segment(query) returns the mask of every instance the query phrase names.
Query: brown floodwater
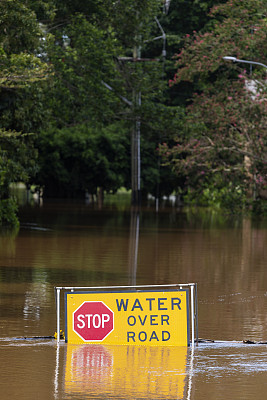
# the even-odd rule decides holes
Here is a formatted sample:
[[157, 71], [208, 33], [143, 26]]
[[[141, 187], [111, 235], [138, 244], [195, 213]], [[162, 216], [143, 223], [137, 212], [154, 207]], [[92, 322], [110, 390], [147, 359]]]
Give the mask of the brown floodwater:
[[[267, 383], [267, 343], [244, 344], [243, 340], [262, 342], [267, 341], [267, 220], [210, 213], [199, 210], [188, 212], [167, 205], [156, 212], [153, 205], [145, 207], [138, 213], [131, 211], [124, 202], [109, 203], [101, 208], [90, 204], [51, 201], [40, 205], [26, 205], [20, 208], [21, 225], [18, 232], [3, 231], [0, 236], [0, 360], [1, 366], [0, 399], [40, 400], [61, 399], [155, 399], [218, 400], [227, 398], [232, 400], [265, 399]], [[201, 343], [193, 349], [189, 347], [113, 346], [101, 345], [73, 345], [62, 342], [58, 345], [54, 339], [31, 339], [37, 336], [53, 336], [56, 330], [55, 286], [85, 286], [167, 284], [193, 282], [198, 283], [198, 305], [199, 337], [216, 341]], [[61, 303], [62, 319], [64, 312], [63, 297]]]

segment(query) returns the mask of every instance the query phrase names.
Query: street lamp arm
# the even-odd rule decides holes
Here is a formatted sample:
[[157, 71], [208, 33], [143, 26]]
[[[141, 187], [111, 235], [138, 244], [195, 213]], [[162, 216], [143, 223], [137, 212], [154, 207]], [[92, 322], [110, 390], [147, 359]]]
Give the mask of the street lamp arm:
[[257, 65], [261, 66], [267, 69], [267, 65], [266, 65], [262, 63], [253, 61], [238, 59], [235, 57], [230, 56], [226, 56], [222, 58], [225, 59], [223, 60], [235, 62], [244, 63], [250, 64]]

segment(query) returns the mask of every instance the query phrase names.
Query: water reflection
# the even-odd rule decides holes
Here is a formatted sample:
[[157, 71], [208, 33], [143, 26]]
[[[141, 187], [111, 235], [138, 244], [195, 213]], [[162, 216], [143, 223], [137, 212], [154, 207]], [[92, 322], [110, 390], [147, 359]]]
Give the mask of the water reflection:
[[[2, 365], [0, 385], [1, 400], [13, 399], [30, 400], [43, 400], [53, 400], [56, 392], [58, 399], [144, 399], [164, 398], [199, 400], [235, 400], [264, 399], [266, 395], [267, 345], [209, 345], [196, 347], [192, 356], [191, 349], [186, 349], [180, 366], [170, 357], [168, 362], [158, 362], [161, 358], [153, 353], [146, 357], [141, 352], [140, 359], [134, 346], [128, 354], [126, 348], [118, 349], [106, 348], [113, 361], [105, 363], [104, 353], [100, 353], [98, 361], [100, 377], [96, 376], [90, 364], [96, 362], [93, 355], [82, 357], [91, 369], [88, 382], [81, 382], [82, 377], [76, 361], [71, 364], [72, 352], [80, 346], [46, 344], [21, 346], [14, 338], [25, 336], [53, 335], [56, 329], [56, 318], [54, 286], [93, 286], [139, 284], [166, 284], [178, 282], [197, 282], [199, 305], [199, 333], [202, 338], [218, 340], [238, 340], [249, 339], [264, 342], [267, 338], [267, 315], [266, 311], [267, 289], [267, 218], [255, 220], [245, 217], [235, 218], [199, 210], [177, 212], [176, 208], [160, 209], [157, 215], [153, 209], [144, 208], [132, 217], [127, 204], [104, 206], [101, 211], [79, 203], [45, 202], [43, 206], [25, 207], [20, 210], [21, 227], [19, 232], [3, 231], [0, 237], [0, 361]], [[76, 370], [77, 382], [70, 377], [71, 369]], [[169, 385], [172, 389], [172, 394], [165, 388]], [[176, 382], [176, 392], [171, 382]], [[138, 389], [140, 381], [142, 393]], [[150, 365], [148, 359], [154, 360]]]
[[234, 342], [220, 342], [205, 344], [201, 344], [193, 350], [186, 348], [151, 348], [127, 346], [80, 345], [71, 345], [62, 343], [57, 347], [55, 341], [17, 341], [12, 338], [0, 339], [0, 362], [2, 366], [0, 385], [1, 400], [13, 399], [28, 400], [85, 400], [89, 399], [144, 400], [238, 400], [265, 399], [266, 391], [267, 356], [266, 345], [250, 345]]
[[130, 227], [129, 248], [128, 264], [129, 276], [129, 285], [136, 285], [137, 267], [138, 258], [139, 238], [139, 225], [140, 217], [139, 210], [137, 209], [132, 209], [131, 212]]
[[94, 398], [135, 399], [183, 399], [187, 388], [187, 360], [190, 350], [186, 347], [161, 347], [115, 346], [93, 345], [66, 345], [65, 350], [65, 355], [64, 392], [71, 398]]
[[30, 289], [25, 292], [25, 301], [23, 309], [23, 313], [24, 317], [25, 320], [30, 319], [39, 320], [40, 318], [41, 311], [41, 307], [44, 307], [48, 302], [48, 288], [45, 282], [34, 282], [36, 283], [32, 283]]

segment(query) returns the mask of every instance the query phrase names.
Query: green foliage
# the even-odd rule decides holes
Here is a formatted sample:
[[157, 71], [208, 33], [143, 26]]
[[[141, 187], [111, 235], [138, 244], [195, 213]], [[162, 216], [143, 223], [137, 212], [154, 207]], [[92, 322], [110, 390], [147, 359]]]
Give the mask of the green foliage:
[[[39, 179], [42, 185], [46, 181], [45, 193], [52, 196], [52, 186], [63, 195], [73, 196], [80, 191], [80, 194], [87, 190], [94, 194], [98, 185], [108, 189], [117, 190], [118, 182], [128, 188], [130, 184], [129, 176], [130, 154], [127, 146], [127, 179], [121, 179], [119, 171], [116, 180], [113, 169], [112, 154], [108, 146], [101, 146], [105, 141], [91, 133], [103, 125], [112, 132], [115, 120], [125, 121], [115, 126], [123, 126], [127, 120], [128, 130], [123, 133], [128, 144], [129, 139], [127, 131], [131, 132], [137, 118], [141, 120], [142, 142], [141, 148], [142, 168], [142, 187], [156, 193], [159, 181], [158, 156], [156, 152], [159, 136], [165, 135], [166, 129], [173, 130], [177, 123], [177, 119], [172, 117], [178, 114], [173, 108], [169, 110], [160, 103], [162, 90], [166, 84], [162, 78], [162, 65], [159, 61], [139, 62], [122, 61], [119, 56], [133, 56], [133, 47], [140, 45], [145, 46], [144, 41], [151, 33], [152, 28], [156, 24], [154, 18], [162, 2], [151, 0], [139, 2], [108, 2], [97, 1], [92, 4], [77, 2], [57, 3], [57, 11], [50, 32], [54, 33], [47, 41], [47, 46], [44, 52], [53, 64], [55, 74], [52, 78], [53, 83], [48, 98], [49, 107], [53, 110], [51, 122], [51, 130], [42, 131], [39, 143], [40, 159], [42, 164]], [[85, 142], [101, 160], [94, 160], [91, 167], [88, 160], [94, 159], [90, 153], [86, 162], [83, 157], [74, 158], [81, 152], [80, 148], [71, 161], [75, 165], [83, 160], [87, 166], [80, 169], [79, 179], [72, 179], [70, 169], [66, 168], [63, 148], [68, 148], [67, 138], [71, 131], [80, 142], [81, 124], [86, 124], [88, 137]], [[57, 184], [52, 184], [53, 178], [49, 181], [44, 175], [44, 166], [51, 165], [49, 154], [54, 154], [57, 174]], [[161, 190], [169, 193], [173, 191], [175, 179], [168, 168], [160, 168], [161, 173], [168, 169]], [[48, 132], [59, 132], [60, 129], [65, 138], [62, 142], [54, 141], [50, 149], [46, 150], [47, 136]], [[140, 92], [142, 99], [141, 108], [134, 100]], [[103, 81], [111, 85], [112, 90], [108, 90], [102, 83]], [[70, 183], [66, 186], [65, 181], [75, 181], [77, 188]], [[102, 182], [104, 174], [111, 183]], [[58, 190], [60, 180], [64, 188]], [[97, 140], [102, 140], [97, 151]], [[52, 152], [54, 144], [58, 151]], [[122, 98], [128, 99], [128, 105]], [[88, 169], [93, 176], [88, 176]], [[173, 179], [167, 179], [171, 174]]]
[[[175, 54], [179, 53], [179, 49], [183, 47], [188, 35], [192, 35], [195, 31], [212, 30], [213, 24], [209, 14], [211, 7], [219, 3], [223, 3], [227, 0], [209, 0], [205, 1], [187, 0], [170, 1], [168, 12], [159, 13], [157, 16], [166, 35], [166, 57], [163, 57], [164, 65], [163, 71], [165, 82], [171, 80], [176, 72], [175, 63]], [[184, 107], [195, 91], [194, 83], [182, 81], [164, 90], [165, 104], [174, 106], [178, 105]], [[151, 38], [159, 36], [159, 31], [158, 24], [152, 24], [153, 30], [148, 41], [145, 46], [144, 50], [145, 54], [149, 54], [157, 57], [161, 54], [163, 47], [163, 43], [162, 38], [157, 40], [151, 40]]]
[[115, 191], [129, 182], [129, 139], [124, 127], [120, 124], [114, 124], [106, 127], [99, 125], [95, 126], [81, 125], [71, 128], [64, 128], [60, 130], [51, 129], [43, 132], [38, 139], [39, 157], [40, 170], [37, 183], [44, 186], [44, 196], [53, 197], [70, 197], [85, 196], [86, 192], [93, 194], [97, 192], [97, 188], [102, 187], [106, 192]]
[[252, 202], [252, 211], [254, 215], [259, 216], [267, 216], [267, 201], [266, 199], [262, 199], [258, 198], [256, 200]]
[[61, 30], [54, 32], [54, 37], [50, 37], [47, 43], [46, 51], [50, 61], [53, 65], [55, 73], [52, 79], [52, 85], [49, 92], [48, 103], [49, 107], [53, 110], [53, 124], [60, 127], [72, 124], [79, 124], [86, 121], [94, 120], [109, 121], [118, 105], [118, 98], [108, 91], [101, 82], [106, 78], [110, 79], [114, 74], [114, 62], [113, 58], [117, 51], [116, 48], [117, 44], [110, 30], [104, 30], [87, 20], [86, 16], [79, 14], [75, 14]]
[[6, 90], [14, 89], [19, 88], [23, 88], [28, 86], [32, 83], [46, 78], [49, 71], [48, 66], [42, 62], [39, 58], [31, 54], [22, 53], [18, 54], [11, 54], [8, 57], [0, 47], [0, 58], [1, 62], [0, 69], [0, 88]]
[[13, 198], [10, 198], [6, 199], [0, 199], [0, 226], [9, 226], [18, 227], [19, 225], [19, 221], [17, 215], [18, 208], [17, 205], [16, 200]]
[[184, 197], [185, 203], [194, 204], [201, 206], [210, 207], [220, 209], [224, 209], [231, 210], [231, 212], [239, 212], [243, 211], [245, 206], [247, 202], [246, 196], [242, 188], [238, 186], [235, 186], [229, 182], [228, 186], [224, 186], [220, 188], [211, 185], [205, 188], [202, 188], [201, 193], [197, 193], [189, 188], [187, 193]]
[[9, 189], [10, 183], [22, 181], [27, 182], [28, 178], [36, 173], [36, 164], [35, 162], [37, 153], [33, 146], [32, 139], [30, 135], [21, 134], [16, 132], [0, 130], [0, 199], [5, 199], [9, 198]]
[[141, 158], [142, 162], [141, 179], [141, 187], [143, 195], [150, 194], [158, 198], [171, 195], [175, 191], [176, 191], [180, 183], [176, 175], [169, 166], [161, 166], [161, 160], [158, 153], [155, 148], [155, 139], [152, 141], [148, 141], [145, 137], [141, 141]]
[[[95, 193], [98, 186], [107, 191], [115, 191], [121, 186], [130, 187], [130, 135], [137, 119], [141, 124], [142, 189], [154, 194], [165, 195], [182, 188], [194, 187], [195, 194], [201, 193], [207, 203], [229, 204], [233, 201], [242, 203], [241, 198], [231, 198], [231, 185], [242, 188], [242, 195], [254, 186], [260, 195], [266, 184], [266, 102], [263, 88], [256, 103], [243, 87], [249, 76], [240, 68], [222, 63], [221, 55], [243, 56], [264, 62], [266, 55], [266, 5], [263, 0], [201, 1], [192, 0], [171, 2], [169, 13], [162, 13], [163, 4], [161, 0], [116, 1], [110, 0], [46, 0], [3, 0], [0, 5], [0, 123], [2, 135], [0, 146], [1, 168], [1, 191], [3, 198], [9, 198], [8, 183], [19, 180], [44, 185], [46, 196], [83, 196], [85, 192]], [[162, 33], [155, 19], [156, 15], [167, 35], [167, 57], [162, 56], [163, 37], [156, 40]], [[31, 136], [23, 135], [29, 132], [39, 133], [37, 138], [39, 173]], [[166, 84], [174, 68], [173, 54], [177, 52], [177, 72], [168, 88]], [[262, 70], [257, 70], [255, 76], [261, 85], [263, 81]], [[161, 155], [157, 153], [158, 142], [167, 142], [161, 148]], [[184, 114], [183, 110], [189, 99], [191, 103]], [[162, 156], [166, 165], [159, 167]], [[140, 56], [147, 60], [137, 61]]]
[[[244, 65], [226, 65], [221, 56], [230, 55], [243, 59], [265, 62], [267, 53], [266, 3], [261, 0], [253, 1], [232, 0], [212, 8], [211, 15], [214, 19], [213, 32], [208, 31], [187, 35], [184, 49], [177, 55], [177, 71], [171, 84], [187, 81], [193, 82], [198, 89], [187, 109], [184, 132], [176, 137], [175, 146], [161, 145], [161, 152], [167, 164], [171, 164], [178, 175], [186, 177], [185, 192], [189, 187], [194, 189], [194, 198], [198, 193], [198, 200], [207, 204], [213, 203], [230, 208], [244, 206], [243, 196], [261, 196], [266, 187], [267, 167], [266, 159], [267, 147], [266, 124], [266, 85], [264, 81], [265, 74], [263, 68], [258, 68], [250, 76]], [[249, 84], [253, 84], [254, 92], [249, 89]], [[235, 188], [242, 188], [241, 192]]]
[[41, 118], [44, 114], [40, 111], [43, 107], [40, 100], [41, 89], [37, 88], [36, 83], [45, 81], [50, 73], [50, 67], [37, 56], [39, 45], [43, 34], [38, 21], [29, 1], [22, 2], [18, 0], [3, 0], [0, 4], [0, 225], [8, 224], [16, 226], [18, 222], [16, 215], [16, 206], [14, 201], [10, 196], [9, 188], [11, 183], [21, 181], [27, 182], [29, 178], [35, 175], [37, 169], [36, 162], [36, 152], [32, 144], [32, 135], [25, 133], [39, 130], [37, 129], [43, 123]]
[[[160, 106], [160, 96], [162, 92], [162, 66], [160, 62], [136, 63], [120, 61], [119, 56], [132, 56], [139, 45], [150, 51], [145, 41], [150, 38], [156, 25], [154, 18], [160, 11], [162, 4], [161, 0], [131, 1], [120, 2], [108, 0], [80, 1], [36, 0], [3, 0], [0, 5], [1, 16], [0, 49], [0, 129], [3, 134], [1, 138], [1, 193], [3, 198], [9, 198], [9, 183], [20, 180], [44, 185], [47, 195], [68, 196], [80, 195], [87, 191], [94, 193], [99, 185], [108, 191], [115, 191], [121, 186], [129, 187], [130, 166], [129, 133], [137, 118], [142, 122], [142, 154], [144, 158], [143, 185], [154, 191], [159, 178], [158, 167], [158, 157], [155, 152], [159, 135], [164, 135], [168, 125], [166, 116], [174, 115], [174, 109], [170, 112]], [[25, 136], [27, 132], [39, 133], [36, 141], [39, 151], [38, 161], [41, 172], [37, 175], [36, 155], [32, 145], [32, 136]], [[142, 108], [135, 101], [138, 92], [142, 92]], [[103, 82], [112, 86], [110, 91]], [[127, 104], [122, 98], [128, 98]]]
[[0, 5], [0, 41], [2, 49], [8, 54], [18, 54], [26, 50], [30, 52], [36, 50], [41, 33], [35, 13], [27, 6], [27, 1], [23, 2], [19, 0], [1, 0]]
[[[266, 2], [262, 0], [250, 1], [233, 0], [218, 6], [213, 7], [210, 14], [214, 21], [213, 30], [190, 34], [186, 35], [185, 42], [185, 46], [176, 56], [178, 69], [173, 82], [199, 80], [203, 89], [203, 82], [209, 83], [215, 72], [219, 78], [221, 72], [225, 73], [225, 68], [222, 72], [222, 67], [224, 63], [222, 57], [225, 55], [232, 55], [238, 58], [246, 58], [250, 60], [265, 62], [266, 54], [266, 18], [265, 14], [267, 10]], [[227, 66], [227, 70], [231, 72], [231, 66]]]
[[[143, 41], [147, 40], [151, 40], [152, 29], [155, 16], [160, 15], [160, 7], [162, 2], [159, 0], [139, 0], [131, 3], [131, 0], [127, 0], [122, 6], [122, 2], [117, 2], [116, 9], [117, 16], [121, 16], [116, 21], [118, 25], [117, 32], [122, 33], [119, 27], [121, 23], [124, 28], [126, 34], [124, 38], [128, 38], [128, 45], [132, 46], [133, 42], [138, 45], [140, 42], [140, 38]], [[124, 46], [127, 47], [127, 41]], [[131, 22], [129, 23], [129, 18]]]

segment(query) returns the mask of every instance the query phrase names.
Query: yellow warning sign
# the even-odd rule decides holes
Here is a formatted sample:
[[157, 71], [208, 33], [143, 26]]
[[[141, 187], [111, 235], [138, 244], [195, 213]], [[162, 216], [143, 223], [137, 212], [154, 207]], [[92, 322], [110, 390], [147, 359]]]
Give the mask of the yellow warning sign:
[[188, 289], [167, 291], [162, 292], [141, 291], [131, 292], [109, 292], [65, 293], [66, 317], [66, 342], [75, 344], [86, 343], [118, 344], [129, 345], [174, 346], [189, 346], [189, 322]]

